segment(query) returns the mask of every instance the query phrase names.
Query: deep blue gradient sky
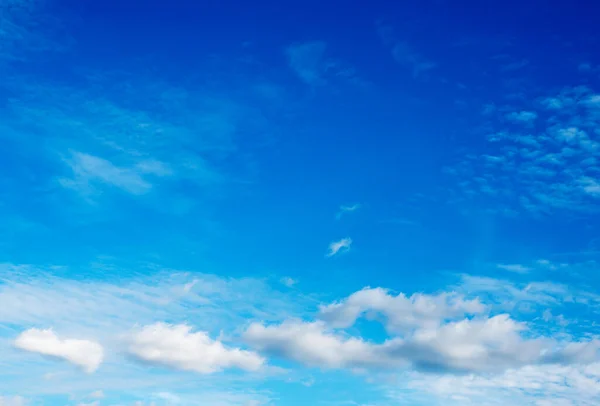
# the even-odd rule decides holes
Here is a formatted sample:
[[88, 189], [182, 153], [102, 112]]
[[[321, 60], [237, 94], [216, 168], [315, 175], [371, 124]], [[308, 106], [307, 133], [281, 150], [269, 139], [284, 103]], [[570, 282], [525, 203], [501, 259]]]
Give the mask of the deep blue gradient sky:
[[599, 321], [600, 87], [600, 31], [597, 24], [600, 7], [592, 2], [498, 1], [343, 2], [289, 1], [122, 1], [0, 0], [0, 271], [0, 405], [370, 405], [590, 405], [600, 403]]

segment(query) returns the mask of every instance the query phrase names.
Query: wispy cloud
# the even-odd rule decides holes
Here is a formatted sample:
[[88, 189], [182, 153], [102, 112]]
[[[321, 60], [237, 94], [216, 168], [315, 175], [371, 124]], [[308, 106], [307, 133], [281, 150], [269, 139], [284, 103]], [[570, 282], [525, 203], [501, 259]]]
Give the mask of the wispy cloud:
[[94, 189], [93, 182], [97, 182], [107, 185], [113, 186], [133, 194], [142, 194], [148, 191], [152, 187], [151, 183], [144, 179], [143, 174], [148, 173], [148, 169], [152, 169], [155, 161], [151, 163], [140, 162], [136, 168], [126, 168], [118, 167], [109, 161], [95, 156], [79, 152], [74, 152], [72, 158], [68, 160], [68, 164], [74, 174], [70, 178], [64, 177], [58, 179], [59, 183], [63, 186], [74, 190], [84, 195], [90, 195]]
[[352, 239], [350, 238], [342, 238], [341, 240], [332, 242], [330, 243], [328, 252], [326, 255], [327, 257], [331, 257], [338, 254], [349, 251], [352, 243]]
[[512, 122], [530, 124], [534, 122], [537, 118], [537, 113], [530, 111], [520, 111], [516, 112], [507, 113], [506, 118]]
[[389, 47], [391, 53], [394, 60], [399, 64], [411, 70], [414, 78], [418, 77], [436, 68], [437, 64], [429, 60], [416, 51], [405, 41], [398, 40], [395, 35], [393, 28], [391, 26], [381, 23], [377, 23], [377, 30], [379, 35], [385, 46]]
[[351, 213], [356, 211], [362, 207], [362, 205], [358, 203], [354, 203], [356, 204], [348, 205], [341, 205], [337, 213], [336, 214], [336, 219], [341, 219], [344, 214], [346, 214]]
[[291, 288], [292, 287], [298, 283], [298, 281], [290, 277], [284, 277], [280, 279], [280, 282], [284, 285]]
[[289, 65], [300, 78], [309, 85], [316, 85], [323, 84], [325, 80], [323, 79], [324, 69], [324, 61], [326, 48], [326, 44], [321, 41], [315, 41], [291, 45], [286, 50], [286, 54], [288, 58]]
[[326, 42], [321, 41], [312, 41], [292, 44], [285, 49], [285, 53], [290, 67], [298, 77], [308, 85], [313, 86], [324, 85], [336, 81], [340, 81], [364, 87], [365, 83], [358, 75], [356, 69], [338, 59], [333, 58], [328, 55]]
[[523, 273], [528, 273], [532, 269], [521, 264], [498, 264], [497, 267], [499, 269], [511, 272], [525, 274]]
[[27, 404], [26, 399], [20, 396], [8, 397], [4, 396], [0, 396], [0, 406], [24, 406]]

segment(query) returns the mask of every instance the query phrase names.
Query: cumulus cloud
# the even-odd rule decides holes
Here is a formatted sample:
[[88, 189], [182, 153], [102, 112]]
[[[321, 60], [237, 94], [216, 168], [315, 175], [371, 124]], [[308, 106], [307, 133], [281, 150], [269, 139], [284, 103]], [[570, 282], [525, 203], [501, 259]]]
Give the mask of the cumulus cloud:
[[315, 322], [288, 321], [278, 325], [266, 326], [259, 323], [252, 323], [245, 332], [244, 337], [253, 347], [277, 356], [288, 358], [306, 365], [331, 368], [354, 367], [361, 367], [368, 366], [381, 361], [375, 354], [373, 346], [365, 342], [361, 339], [337, 335], [327, 329], [325, 323], [319, 321]]
[[528, 329], [524, 323], [517, 322], [504, 313], [496, 316], [474, 320], [466, 319], [432, 327], [419, 328], [412, 333], [393, 337], [380, 344], [373, 343], [332, 330], [323, 322], [288, 321], [278, 325], [267, 326], [257, 323], [250, 325], [244, 336], [253, 347], [279, 357], [290, 359], [308, 366], [331, 368], [395, 368], [411, 366], [419, 371], [438, 372], [499, 372], [524, 366], [550, 363], [565, 364], [594, 362], [597, 358], [598, 342], [569, 343], [565, 347], [549, 339], [526, 339], [521, 333]]
[[[394, 369], [411, 367], [418, 371], [433, 373], [449, 372], [456, 373], [497, 373], [530, 365], [558, 364], [563, 365], [586, 364], [597, 361], [600, 342], [594, 338], [581, 340], [559, 339], [533, 331], [528, 323], [516, 320], [506, 313], [489, 314], [492, 308], [483, 304], [478, 298], [470, 299], [458, 292], [443, 292], [433, 295], [418, 293], [408, 296], [401, 294], [393, 295], [383, 288], [365, 288], [338, 302], [320, 306], [317, 321], [288, 320], [278, 324], [252, 323], [244, 334], [245, 340], [254, 348], [272, 355], [296, 361], [305, 365], [327, 368], [343, 368]], [[522, 291], [514, 287], [505, 294], [515, 299], [528, 297], [532, 300], [540, 299], [540, 303], [551, 303], [550, 299], [563, 294], [564, 287], [547, 283], [531, 283]], [[383, 324], [389, 334], [385, 340], [378, 342], [370, 341], [356, 334], [356, 320], [364, 316]], [[492, 281], [488, 281], [491, 293], [498, 288]], [[355, 334], [351, 335], [345, 330], [353, 326]], [[471, 282], [476, 294], [486, 289], [480, 290]]]
[[51, 329], [42, 330], [33, 328], [25, 331], [18, 336], [14, 342], [15, 347], [27, 351], [65, 360], [82, 368], [85, 372], [90, 373], [94, 372], [101, 364], [104, 356], [104, 352], [102, 346], [96, 342], [87, 340], [66, 338], [61, 340]]
[[182, 370], [192, 371], [203, 374], [208, 374], [230, 368], [237, 368], [250, 371], [258, 370], [264, 364], [264, 358], [253, 352], [224, 346], [220, 341], [211, 339], [206, 332], [192, 332], [192, 328], [186, 324], [173, 325], [162, 323], [156, 323], [144, 327], [130, 336], [128, 350], [134, 356], [143, 361]]
[[375, 312], [385, 316], [387, 328], [391, 331], [405, 331], [422, 326], [434, 326], [442, 321], [470, 315], [479, 314], [485, 311], [485, 306], [477, 299], [467, 300], [461, 295], [454, 293], [441, 293], [437, 295], [431, 295], [416, 293], [408, 297], [401, 293], [397, 295], [390, 294], [388, 290], [380, 288], [365, 288], [351, 295], [342, 301], [320, 307], [320, 318], [326, 321], [332, 326], [338, 328], [350, 327], [362, 314]]
[[340, 240], [332, 242], [329, 245], [329, 249], [327, 254], [326, 255], [327, 257], [331, 257], [340, 253], [344, 252], [349, 251], [352, 243], [352, 239], [350, 238], [344, 238]]
[[466, 319], [432, 327], [419, 328], [412, 333], [393, 337], [380, 344], [373, 343], [332, 330], [322, 321], [311, 322], [287, 321], [281, 324], [268, 326], [258, 323], [251, 324], [244, 336], [250, 345], [275, 356], [290, 359], [308, 366], [327, 368], [396, 368], [412, 366], [415, 370], [433, 372], [499, 372], [528, 365], [554, 363], [558, 364], [589, 363], [597, 360], [598, 341], [562, 344], [549, 339], [526, 339], [521, 333], [528, 329], [524, 323], [517, 322], [504, 313], [496, 316], [474, 320]]

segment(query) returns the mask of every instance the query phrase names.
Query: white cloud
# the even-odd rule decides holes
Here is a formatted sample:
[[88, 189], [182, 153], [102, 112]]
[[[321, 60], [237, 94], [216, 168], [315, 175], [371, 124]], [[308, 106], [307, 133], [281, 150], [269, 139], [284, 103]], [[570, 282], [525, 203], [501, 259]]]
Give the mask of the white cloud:
[[100, 399], [104, 398], [104, 394], [102, 390], [98, 390], [91, 393], [90, 393], [89, 397], [93, 399]]
[[311, 86], [323, 85], [338, 80], [344, 81], [348, 83], [361, 86], [366, 83], [358, 77], [355, 69], [339, 60], [333, 59], [326, 56], [327, 44], [322, 41], [311, 41], [307, 42], [293, 44], [287, 47], [285, 51], [289, 66], [299, 78], [307, 84]]
[[329, 246], [329, 250], [326, 256], [329, 257], [336, 255], [336, 254], [344, 252], [349, 251], [352, 243], [352, 239], [350, 238], [342, 238], [341, 240], [337, 241], [331, 242]]
[[[32, 397], [71, 393], [80, 401], [93, 401], [86, 395], [101, 388], [108, 395], [122, 393], [143, 400], [139, 393], [148, 393], [148, 388], [159, 388], [177, 393], [184, 391], [189, 380], [180, 378], [186, 373], [175, 369], [158, 371], [126, 355], [127, 341], [122, 341], [134, 326], [147, 326], [159, 322], [194, 325], [194, 329], [209, 332], [213, 340], [220, 336], [226, 350], [225, 342], [250, 318], [273, 322], [295, 315], [302, 315], [310, 300], [295, 290], [285, 289], [286, 294], [272, 288], [263, 279], [245, 278], [223, 278], [202, 273], [165, 269], [158, 265], [136, 263], [134, 270], [104, 260], [101, 264], [91, 264], [84, 267], [39, 268], [34, 266], [0, 265], [0, 326], [0, 351], [2, 358], [0, 381], [11, 379], [11, 393], [25, 393]], [[14, 337], [31, 326], [50, 325], [61, 338], [93, 338], [103, 345], [106, 356], [101, 367], [92, 376], [82, 374], [67, 365], [58, 364], [52, 366], [30, 353], [18, 349], [12, 344]], [[242, 394], [243, 388], [233, 389], [246, 374], [225, 373], [203, 376], [196, 392], [205, 395], [217, 405], [227, 406], [243, 404], [246, 399], [263, 399], [255, 394]], [[56, 275], [80, 275], [84, 272], [90, 277], [85, 280], [66, 279]], [[271, 373], [270, 368], [264, 368], [251, 375]], [[188, 405], [198, 404], [197, 399], [185, 399]], [[90, 275], [102, 275], [101, 281]], [[105, 280], [116, 275], [116, 279]]]
[[520, 111], [518, 112], [512, 112], [507, 114], [506, 117], [509, 120], [514, 122], [531, 123], [536, 120], [538, 116], [537, 113], [530, 111]]
[[499, 264], [498, 263], [497, 268], [507, 271], [511, 272], [525, 274], [523, 273], [528, 273], [532, 269], [521, 264]]
[[69, 178], [60, 178], [59, 181], [63, 186], [74, 189], [84, 194], [90, 194], [94, 188], [93, 182], [98, 182], [113, 186], [132, 194], [143, 194], [153, 186], [140, 175], [148, 170], [141, 167], [138, 172], [134, 169], [118, 167], [109, 161], [95, 156], [79, 152], [74, 152], [72, 158], [67, 162], [73, 172], [73, 177]]
[[286, 49], [286, 53], [289, 65], [300, 78], [309, 85], [316, 85], [324, 83], [323, 74], [323, 64], [325, 55], [326, 43], [319, 41], [315, 41], [291, 45]]
[[23, 332], [15, 339], [14, 344], [17, 348], [27, 351], [62, 359], [81, 367], [85, 372], [90, 373], [94, 372], [102, 362], [104, 355], [104, 351], [101, 345], [96, 342], [87, 340], [66, 338], [61, 340], [51, 329], [42, 330], [33, 328]]
[[526, 324], [512, 320], [506, 313], [488, 318], [469, 319], [418, 329], [411, 333], [391, 338], [380, 344], [372, 343], [333, 331], [323, 322], [288, 321], [278, 325], [267, 326], [257, 323], [250, 325], [244, 336], [251, 346], [273, 355], [293, 360], [308, 366], [330, 368], [397, 368], [411, 365], [417, 370], [432, 372], [499, 372], [528, 365], [555, 363], [559, 364], [588, 363], [597, 360], [598, 341], [562, 344], [546, 338], [528, 339], [521, 334], [527, 330]]
[[336, 215], [336, 219], [340, 220], [342, 216], [347, 213], [351, 213], [361, 208], [362, 206], [361, 204], [355, 203], [356, 204], [348, 205], [341, 205], [337, 214]]
[[436, 68], [437, 64], [427, 60], [417, 53], [405, 42], [397, 42], [392, 48], [392, 55], [395, 61], [400, 64], [412, 68], [412, 73], [415, 78], [422, 74], [435, 68]]
[[585, 366], [575, 365], [570, 366], [552, 365], [527, 366], [520, 368], [508, 370], [500, 374], [486, 374], [444, 375], [410, 372], [399, 376], [395, 387], [390, 387], [390, 397], [406, 397], [405, 390], [414, 391], [430, 396], [429, 402], [455, 406], [462, 406], [466, 404], [475, 404], [483, 406], [520, 405], [545, 406], [591, 406], [600, 403], [600, 364], [596, 363]]
[[158, 323], [146, 326], [132, 334], [129, 340], [129, 352], [137, 358], [147, 362], [179, 369], [197, 372], [203, 374], [208, 374], [228, 368], [237, 368], [250, 371], [256, 371], [263, 365], [264, 359], [254, 352], [242, 350], [238, 348], [227, 348], [219, 341], [211, 339], [205, 331], [193, 332], [191, 327], [183, 324], [177, 325], [171, 325], [163, 323]]
[[8, 397], [4, 396], [0, 396], [0, 406], [25, 406], [27, 402], [26, 401], [24, 397], [18, 396]]
[[[598, 95], [589, 88], [580, 86], [565, 89], [558, 94], [542, 98], [526, 107], [540, 109], [514, 111], [506, 114], [507, 120], [524, 126], [503, 125], [497, 129], [498, 122], [487, 122], [484, 126], [493, 129], [487, 139], [489, 143], [481, 153], [469, 153], [446, 174], [455, 177], [456, 192], [467, 199], [480, 198], [489, 212], [512, 215], [522, 212], [538, 218], [559, 211], [593, 212], [598, 210], [597, 200], [600, 193], [594, 193], [600, 167], [600, 134], [597, 130], [600, 120], [598, 105], [595, 101]], [[499, 108], [506, 110], [509, 106]]]
[[327, 331], [325, 323], [321, 322], [306, 323], [299, 321], [289, 321], [275, 326], [265, 326], [259, 323], [252, 323], [245, 332], [244, 337], [250, 344], [259, 350], [264, 351], [311, 366], [338, 368], [370, 365], [377, 361], [371, 345], [360, 339], [340, 336]]
[[441, 293], [437, 295], [429, 295], [416, 293], [408, 297], [401, 293], [395, 296], [390, 294], [387, 290], [380, 288], [366, 288], [352, 294], [347, 298], [339, 302], [320, 307], [320, 318], [337, 328], [346, 328], [354, 324], [356, 320], [364, 314], [376, 312], [385, 316], [387, 328], [392, 331], [407, 331], [417, 327], [426, 326], [434, 326], [445, 320], [483, 313], [487, 308], [477, 299], [467, 300], [461, 295], [453, 293]]
[[292, 287], [298, 283], [298, 281], [290, 277], [284, 277], [280, 279], [280, 282], [284, 285], [288, 287]]

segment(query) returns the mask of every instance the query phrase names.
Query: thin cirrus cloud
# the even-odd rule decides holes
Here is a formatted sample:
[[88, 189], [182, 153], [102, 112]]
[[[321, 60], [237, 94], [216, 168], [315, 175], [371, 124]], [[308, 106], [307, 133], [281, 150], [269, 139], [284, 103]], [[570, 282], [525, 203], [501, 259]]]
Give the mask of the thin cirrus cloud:
[[339, 254], [349, 251], [352, 244], [352, 238], [342, 238], [342, 239], [330, 243], [328, 248], [327, 257], [332, 257]]
[[347, 64], [338, 59], [328, 56], [328, 48], [326, 43], [322, 41], [306, 41], [292, 44], [285, 48], [285, 53], [290, 69], [305, 83], [310, 86], [320, 86], [333, 83], [337, 81], [362, 86], [366, 84], [358, 75], [355, 69]]
[[408, 42], [399, 40], [396, 36], [393, 29], [390, 25], [379, 22], [377, 25], [377, 31], [384, 45], [388, 47], [395, 62], [411, 71], [414, 78], [421, 76], [436, 68], [437, 64], [424, 57], [410, 46]]
[[519, 111], [517, 112], [512, 112], [507, 114], [506, 117], [508, 120], [519, 123], [524, 123], [531, 124], [537, 119], [538, 115], [537, 113], [530, 111]]
[[92, 373], [96, 371], [102, 362], [104, 355], [103, 347], [98, 343], [94, 341], [69, 338], [61, 338], [49, 329], [44, 330], [32, 328], [23, 332], [15, 339], [14, 344], [16, 348], [26, 351], [64, 360], [80, 367], [87, 373]]
[[255, 371], [261, 368], [265, 361], [262, 357], [255, 353], [237, 348], [228, 348], [219, 341], [211, 339], [205, 331], [193, 332], [191, 327], [185, 324], [173, 325], [162, 323], [157, 323], [142, 328], [130, 335], [128, 352], [138, 359], [150, 363], [203, 374], [208, 374], [230, 368], [237, 368], [249, 371]]
[[358, 210], [362, 207], [362, 205], [358, 203], [354, 203], [356, 204], [346, 205], [342, 205], [340, 206], [338, 211], [336, 214], [336, 219], [339, 220], [346, 214], [352, 213]]
[[91, 155], [79, 152], [74, 152], [71, 159], [68, 160], [68, 165], [72, 171], [72, 177], [63, 177], [58, 179], [59, 183], [66, 188], [70, 188], [82, 194], [87, 195], [92, 194], [95, 188], [95, 183], [112, 186], [132, 194], [137, 195], [147, 192], [153, 185], [142, 176], [150, 171], [155, 172], [161, 164], [154, 161], [149, 163], [141, 162], [137, 168], [118, 167], [111, 162], [105, 159]]
[[496, 268], [510, 272], [525, 274], [531, 271], [531, 268], [523, 265], [521, 264], [498, 264]]
[[26, 399], [20, 396], [15, 396], [11, 397], [3, 396], [0, 395], [0, 406], [25, 406], [27, 403]]

